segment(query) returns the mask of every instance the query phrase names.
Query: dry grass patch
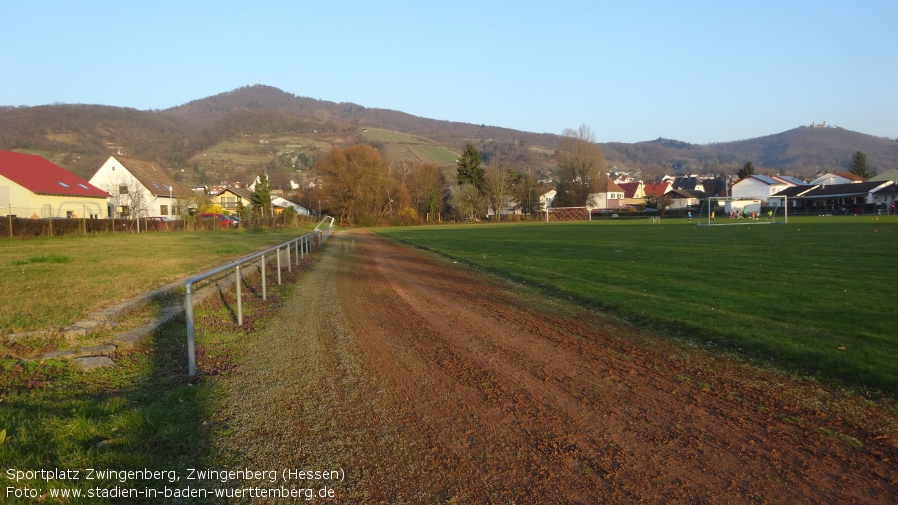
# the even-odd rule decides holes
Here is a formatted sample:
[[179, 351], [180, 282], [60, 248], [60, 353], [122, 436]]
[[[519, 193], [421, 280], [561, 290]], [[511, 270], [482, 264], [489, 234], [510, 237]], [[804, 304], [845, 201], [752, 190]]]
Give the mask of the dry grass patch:
[[294, 229], [211, 232], [121, 234], [105, 234], [86, 237], [50, 238], [22, 241], [7, 240], [0, 242], [0, 298], [5, 301], [0, 307], [0, 335], [69, 325], [94, 311], [209, 268], [214, 265], [293, 238], [307, 231]]

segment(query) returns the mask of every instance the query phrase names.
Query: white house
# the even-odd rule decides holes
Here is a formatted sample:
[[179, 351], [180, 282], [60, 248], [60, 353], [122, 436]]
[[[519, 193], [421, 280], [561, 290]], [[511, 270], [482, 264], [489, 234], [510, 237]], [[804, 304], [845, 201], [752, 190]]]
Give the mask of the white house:
[[812, 185], [826, 185], [859, 183], [866, 181], [861, 177], [849, 172], [830, 172], [820, 176], [809, 182]]
[[192, 192], [175, 181], [164, 171], [154, 163], [111, 155], [108, 160], [102, 165], [90, 180], [91, 184], [108, 192], [110, 196], [107, 201], [108, 209], [108, 217], [173, 217], [182, 215], [186, 210], [186, 202], [194, 196]]
[[625, 191], [615, 183], [609, 180], [607, 184], [607, 188], [605, 192], [590, 194], [588, 199], [587, 206], [590, 210], [597, 209], [616, 209], [621, 208], [625, 195]]
[[771, 196], [787, 188], [806, 184], [802, 181], [791, 177], [776, 175], [772, 176], [756, 175], [750, 175], [734, 183], [731, 188], [731, 197], [749, 200], [760, 199], [763, 205], [778, 205], [780, 199], [770, 199]]
[[699, 205], [699, 198], [697, 197], [689, 191], [684, 189], [672, 189], [665, 194], [671, 199], [667, 208], [672, 209], [684, 209], [688, 207], [694, 207]]
[[281, 197], [272, 195], [272, 204], [275, 209], [279, 208], [283, 210], [289, 208], [293, 208], [297, 215], [303, 216], [307, 216], [311, 215], [310, 211], [304, 207], [289, 201]]
[[555, 198], [558, 192], [554, 189], [543, 194], [539, 197], [540, 201], [540, 210], [545, 211], [549, 208], [553, 207], [553, 203]]

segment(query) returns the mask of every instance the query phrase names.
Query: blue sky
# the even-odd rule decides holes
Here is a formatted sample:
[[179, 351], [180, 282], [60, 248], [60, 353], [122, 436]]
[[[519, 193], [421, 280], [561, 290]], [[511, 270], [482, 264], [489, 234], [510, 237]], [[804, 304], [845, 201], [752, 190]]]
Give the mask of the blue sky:
[[261, 81], [295, 95], [402, 111], [422, 117], [553, 133], [587, 124], [600, 142], [637, 142], [663, 137], [695, 143], [725, 142], [773, 134], [817, 121], [876, 136], [898, 138], [898, 1], [814, 1], [530, 1], [377, 2], [243, 1], [64, 2], [0, 0], [3, 20], [0, 41], [3, 53], [0, 105], [64, 103], [101, 104], [145, 109], [164, 109]]

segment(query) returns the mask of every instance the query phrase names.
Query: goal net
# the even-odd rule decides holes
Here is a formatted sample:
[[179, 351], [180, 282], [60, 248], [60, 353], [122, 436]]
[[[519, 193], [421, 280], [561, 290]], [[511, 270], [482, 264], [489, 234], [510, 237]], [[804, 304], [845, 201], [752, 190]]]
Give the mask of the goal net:
[[556, 208], [548, 208], [546, 214], [546, 222], [580, 221], [591, 221], [591, 211], [586, 207], [560, 207]]
[[710, 197], [702, 200], [700, 204], [698, 226], [715, 226], [761, 224], [782, 223], [783, 206], [781, 201], [771, 200], [772, 204], [762, 205], [762, 200], [730, 197]]

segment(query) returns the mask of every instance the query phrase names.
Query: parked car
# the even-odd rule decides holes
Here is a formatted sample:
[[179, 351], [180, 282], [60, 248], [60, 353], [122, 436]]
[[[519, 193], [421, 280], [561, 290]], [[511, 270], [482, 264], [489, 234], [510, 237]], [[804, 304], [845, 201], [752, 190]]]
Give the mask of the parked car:
[[233, 228], [237, 226], [237, 221], [223, 214], [213, 213], [203, 213], [199, 215], [199, 219], [200, 223], [218, 221], [220, 228]]
[[152, 228], [158, 230], [163, 230], [167, 228], [167, 225], [170, 220], [169, 217], [157, 216], [142, 218], [144, 228], [147, 229]]

